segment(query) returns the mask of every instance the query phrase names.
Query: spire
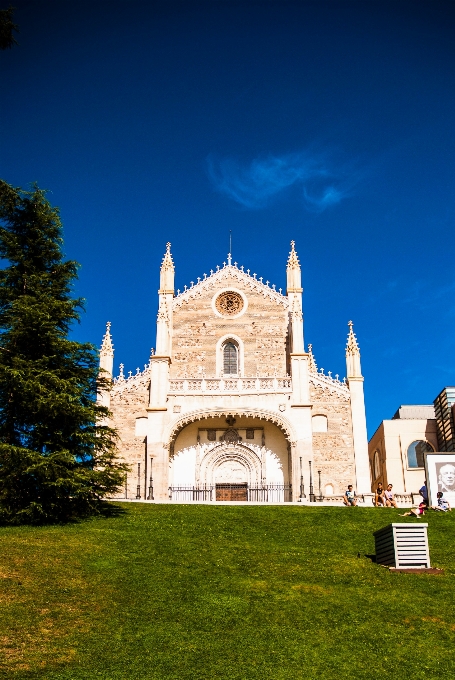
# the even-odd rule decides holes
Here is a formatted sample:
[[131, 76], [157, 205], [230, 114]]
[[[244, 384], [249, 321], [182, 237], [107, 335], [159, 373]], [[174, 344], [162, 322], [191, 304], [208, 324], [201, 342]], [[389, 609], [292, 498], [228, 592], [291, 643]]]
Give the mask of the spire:
[[355, 377], [361, 377], [360, 351], [356, 336], [353, 330], [353, 321], [348, 321], [349, 330], [346, 348], [346, 353], [347, 375], [348, 379]]
[[100, 353], [102, 355], [108, 355], [113, 354], [113, 347], [111, 334], [110, 332], [111, 322], [106, 322], [106, 329], [105, 333], [103, 337]]
[[227, 262], [230, 267], [232, 263], [232, 230], [230, 230], [229, 233], [229, 251], [227, 257]]
[[111, 322], [107, 322], [105, 334], [104, 334], [100, 351], [100, 368], [107, 372], [112, 378], [113, 363], [114, 351], [111, 334], [110, 332]]
[[301, 282], [301, 270], [299, 261], [297, 253], [295, 249], [295, 241], [291, 241], [291, 250], [289, 254], [287, 265], [287, 293], [302, 293]]
[[288, 263], [288, 267], [295, 267], [300, 268], [300, 266], [297, 253], [295, 249], [295, 242], [293, 239], [290, 243], [291, 247], [291, 250], [289, 254]]
[[160, 274], [160, 287], [159, 294], [174, 294], [174, 277], [175, 269], [170, 249], [172, 244], [169, 241], [166, 245], [166, 251], [161, 265]]
[[318, 369], [317, 368], [317, 364], [316, 364], [312, 349], [312, 344], [308, 344], [308, 352], [309, 356], [308, 363], [308, 368], [309, 372], [313, 373], [317, 373]]
[[346, 349], [346, 353], [351, 355], [360, 354], [359, 348], [356, 336], [353, 330], [353, 322], [349, 320], [348, 325], [350, 330], [349, 331]]

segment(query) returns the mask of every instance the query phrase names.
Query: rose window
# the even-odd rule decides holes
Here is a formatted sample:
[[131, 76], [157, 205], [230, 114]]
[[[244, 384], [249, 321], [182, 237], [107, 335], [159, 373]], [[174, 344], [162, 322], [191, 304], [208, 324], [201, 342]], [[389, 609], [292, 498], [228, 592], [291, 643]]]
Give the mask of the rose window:
[[244, 305], [241, 295], [233, 291], [226, 291], [228, 292], [221, 293], [216, 300], [216, 308], [219, 313], [225, 316], [232, 316], [238, 314], [242, 309]]

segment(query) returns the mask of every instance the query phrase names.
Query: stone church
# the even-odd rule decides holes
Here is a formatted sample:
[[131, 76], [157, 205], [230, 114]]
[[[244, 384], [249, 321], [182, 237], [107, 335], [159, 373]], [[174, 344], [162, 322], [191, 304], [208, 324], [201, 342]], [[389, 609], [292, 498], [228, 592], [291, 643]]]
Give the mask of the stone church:
[[301, 270], [293, 241], [287, 264], [287, 294], [240, 267], [229, 254], [226, 262], [181, 291], [174, 291], [174, 266], [169, 243], [161, 265], [156, 345], [144, 370], [125, 377], [121, 363], [119, 377], [113, 377], [113, 347], [109, 323], [100, 350], [100, 367], [111, 380], [111, 389], [99, 395], [99, 400], [110, 408], [113, 426], [118, 430], [120, 455], [131, 465], [121, 497], [153, 500], [260, 501], [311, 501], [328, 497], [336, 499], [351, 482], [359, 494], [371, 493], [364, 397], [359, 347], [350, 321], [346, 350], [347, 378], [342, 381], [317, 369], [311, 345], [305, 349], [303, 328]]

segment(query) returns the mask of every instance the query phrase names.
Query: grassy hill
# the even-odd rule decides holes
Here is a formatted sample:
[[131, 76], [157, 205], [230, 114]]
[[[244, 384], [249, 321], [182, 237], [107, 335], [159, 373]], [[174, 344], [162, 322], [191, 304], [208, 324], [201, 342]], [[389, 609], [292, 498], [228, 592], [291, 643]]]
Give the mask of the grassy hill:
[[369, 678], [388, 676], [395, 680], [446, 679], [455, 677], [455, 621], [455, 511], [446, 516], [428, 512], [431, 564], [445, 569], [444, 575], [390, 573], [364, 556], [374, 552], [373, 531], [393, 521], [404, 521], [394, 509], [337, 508], [280, 506], [204, 506], [125, 504], [120, 515], [63, 527], [1, 528], [0, 583], [0, 677], [60, 680], [122, 679], [191, 680], [213, 679], [262, 680]]

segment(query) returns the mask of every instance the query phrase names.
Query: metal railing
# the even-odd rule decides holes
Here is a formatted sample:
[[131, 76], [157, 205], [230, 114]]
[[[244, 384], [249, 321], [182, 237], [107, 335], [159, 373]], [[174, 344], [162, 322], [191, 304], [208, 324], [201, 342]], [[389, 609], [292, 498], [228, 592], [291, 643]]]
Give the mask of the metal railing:
[[270, 484], [262, 487], [248, 488], [248, 500], [252, 502], [292, 502], [292, 485], [278, 484]]
[[[270, 484], [259, 487], [246, 487], [246, 492], [247, 501], [254, 502], [275, 503], [292, 501], [292, 485], [288, 484]], [[182, 502], [205, 501], [216, 501], [216, 485], [198, 487], [194, 486], [173, 486], [169, 487], [169, 500]], [[225, 487], [228, 485], [219, 485]]]
[[214, 486], [208, 486], [196, 487], [194, 486], [173, 486], [169, 488], [169, 499], [183, 502], [202, 501], [210, 501], [214, 500]]

